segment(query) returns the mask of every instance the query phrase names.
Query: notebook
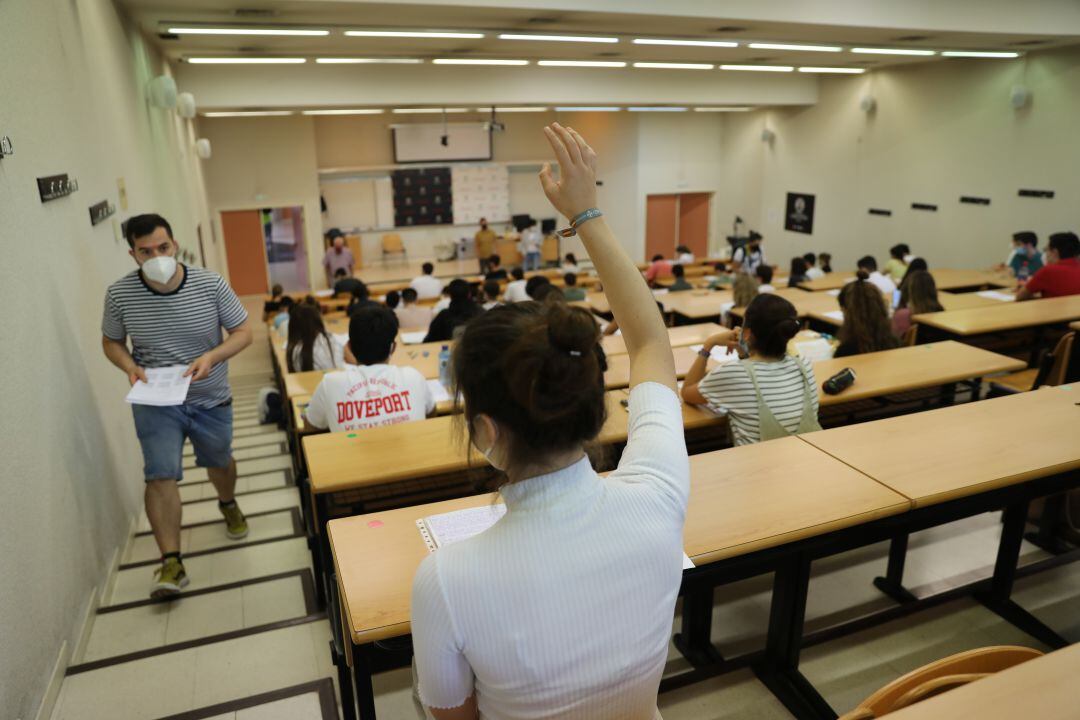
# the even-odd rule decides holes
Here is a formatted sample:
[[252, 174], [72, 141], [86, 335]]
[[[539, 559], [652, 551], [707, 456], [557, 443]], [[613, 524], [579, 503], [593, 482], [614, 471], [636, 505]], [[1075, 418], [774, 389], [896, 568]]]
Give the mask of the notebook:
[[979, 296], [985, 298], [1008, 302], [1016, 300], [1015, 295], [995, 290], [987, 290], [975, 293]]
[[433, 398], [436, 403], [450, 400], [451, 398], [449, 393], [447, 390], [438, 379], [427, 379], [427, 385]]
[[[714, 346], [711, 351], [711, 359], [716, 362], [722, 364], [738, 361], [740, 356], [735, 352], [727, 352], [726, 346]], [[700, 344], [690, 346], [690, 349], [695, 352], [700, 352], [704, 346]]]
[[421, 331], [409, 332], [402, 332], [401, 335], [402, 342], [405, 344], [422, 344], [428, 332], [422, 329]]
[[[506, 514], [506, 505], [500, 504], [488, 505], [435, 515], [416, 520], [416, 524], [423, 540], [431, 553], [439, 548], [470, 538], [488, 529]], [[696, 567], [688, 556], [683, 552], [682, 570]]]

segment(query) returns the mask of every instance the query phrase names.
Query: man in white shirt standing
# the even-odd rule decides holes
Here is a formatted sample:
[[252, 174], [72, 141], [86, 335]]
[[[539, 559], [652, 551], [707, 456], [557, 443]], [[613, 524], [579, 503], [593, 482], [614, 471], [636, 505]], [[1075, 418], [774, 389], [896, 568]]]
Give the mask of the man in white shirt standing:
[[443, 281], [433, 276], [434, 266], [429, 262], [425, 262], [422, 266], [422, 275], [416, 277], [410, 283], [410, 287], [417, 292], [418, 299], [427, 299], [438, 298], [442, 292], [443, 286]]
[[521, 240], [521, 248], [524, 258], [524, 269], [527, 271], [536, 270], [540, 269], [541, 246], [543, 238], [542, 234], [535, 220], [532, 220], [530, 225], [522, 231]]
[[531, 299], [526, 292], [526, 286], [527, 282], [524, 278], [524, 270], [520, 267], [514, 267], [511, 271], [512, 280], [508, 283], [504, 293], [503, 300], [507, 303], [523, 302]]
[[384, 306], [363, 307], [352, 316], [349, 327], [349, 341], [345, 349], [356, 361], [357, 365], [346, 365], [345, 370], [327, 373], [318, 386], [305, 412], [305, 420], [316, 428], [329, 428], [333, 432], [354, 431], [372, 427], [393, 425], [423, 419], [434, 410], [435, 402], [424, 378], [415, 368], [390, 365], [388, 361], [394, 350], [399, 326], [394, 312]]
[[868, 274], [868, 281], [877, 286], [886, 297], [891, 298], [894, 292], [897, 288], [894, 282], [887, 276], [879, 272], [876, 260], [873, 256], [865, 256], [857, 262], [857, 269]]

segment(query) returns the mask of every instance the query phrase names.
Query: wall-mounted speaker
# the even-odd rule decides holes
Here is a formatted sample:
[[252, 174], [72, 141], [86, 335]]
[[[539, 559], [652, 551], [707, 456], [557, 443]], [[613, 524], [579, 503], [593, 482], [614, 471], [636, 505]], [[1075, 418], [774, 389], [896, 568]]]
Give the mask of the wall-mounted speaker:
[[1019, 109], [1027, 105], [1030, 100], [1031, 94], [1029, 89], [1023, 85], [1016, 85], [1011, 88], [1010, 95], [1010, 103], [1015, 109]]
[[212, 150], [210, 141], [206, 138], [201, 138], [196, 140], [195, 145], [195, 151], [197, 156], [201, 159], [206, 160], [211, 158]]
[[170, 76], [165, 75], [161, 75], [154, 78], [150, 83], [150, 100], [153, 105], [160, 108], [171, 109], [177, 106], [177, 87], [174, 79]]
[[196, 106], [195, 99], [192, 93], [184, 92], [177, 95], [177, 112], [180, 117], [188, 119], [195, 117], [196, 111]]
[[864, 113], [869, 114], [876, 110], [876, 99], [870, 95], [864, 95], [860, 100], [859, 106]]

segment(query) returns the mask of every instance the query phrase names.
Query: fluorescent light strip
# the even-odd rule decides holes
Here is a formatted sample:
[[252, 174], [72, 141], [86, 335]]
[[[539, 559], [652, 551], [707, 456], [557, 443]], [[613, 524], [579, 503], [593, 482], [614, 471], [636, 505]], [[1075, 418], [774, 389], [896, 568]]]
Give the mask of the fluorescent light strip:
[[192, 57], [185, 60], [187, 63], [194, 64], [302, 64], [306, 63], [306, 58], [275, 57]]
[[392, 114], [440, 114], [445, 113], [449, 114], [473, 112], [465, 108], [459, 108], [456, 107], [452, 108], [396, 108], [392, 110]]
[[284, 116], [293, 115], [295, 111], [287, 110], [277, 110], [275, 111], [226, 111], [206, 112], [201, 114], [205, 117], [245, 117], [268, 116]]
[[368, 115], [383, 114], [385, 110], [379, 109], [324, 109], [320, 110], [308, 110], [302, 111], [302, 115]]
[[770, 43], [751, 43], [747, 46], [754, 49], [793, 51], [828, 52], [841, 52], [843, 48], [836, 46], [825, 46], [794, 44]]
[[711, 70], [715, 68], [714, 64], [694, 63], [680, 63], [658, 62], [635, 62], [632, 67], [639, 68], [664, 69], [681, 69], [704, 70]]
[[919, 56], [932, 56], [937, 53], [932, 50], [906, 49], [874, 48], [865, 48], [859, 47], [850, 49], [852, 53], [863, 54], [896, 55]]
[[[550, 108], [544, 107], [521, 106], [519, 107], [497, 107], [494, 108], [495, 112], [502, 113], [523, 113], [546, 112]], [[490, 107], [486, 107], [484, 108], [477, 108], [476, 111], [483, 113], [488, 113], [493, 109]]]
[[747, 71], [768, 72], [793, 72], [794, 66], [777, 66], [755, 65], [729, 64], [723, 64], [718, 67], [722, 70]]
[[1020, 53], [1016, 52], [980, 51], [944, 51], [940, 53], [944, 57], [958, 57], [981, 58], [1014, 58], [1019, 57]]
[[686, 107], [664, 106], [631, 106], [626, 109], [631, 112], [685, 112], [689, 109]]
[[553, 67], [593, 67], [616, 68], [626, 67], [627, 63], [620, 61], [581, 61], [559, 60], [542, 60], [537, 62], [538, 66]]
[[616, 112], [621, 110], [621, 108], [617, 106], [560, 106], [555, 108], [555, 112]]
[[861, 68], [823, 67], [817, 67], [806, 66], [797, 68], [799, 73], [818, 73], [841, 74], [861, 74], [865, 73], [865, 69]]
[[649, 45], [679, 46], [714, 47], [734, 48], [739, 46], [738, 42], [723, 41], [697, 40], [665, 39], [641, 38], [635, 38], [632, 44]]
[[497, 39], [506, 40], [543, 41], [568, 42], [591, 43], [603, 43], [612, 44], [620, 42], [617, 37], [583, 36], [551, 35], [519, 34], [500, 34]]
[[749, 111], [753, 108], [747, 107], [697, 107], [693, 108], [695, 112], [744, 112]]
[[424, 60], [409, 58], [369, 58], [327, 57], [321, 57], [314, 60], [318, 64], [421, 64]]
[[472, 65], [477, 66], [481, 65], [492, 66], [522, 66], [530, 64], [528, 60], [512, 59], [469, 59], [447, 58], [438, 58], [431, 61], [433, 65]]
[[484, 33], [468, 32], [428, 31], [374, 31], [351, 30], [343, 32], [345, 36], [354, 37], [381, 37], [404, 38], [440, 38], [477, 39], [485, 37]]
[[292, 36], [326, 36], [330, 34], [330, 30], [318, 30], [284, 29], [226, 28], [171, 27], [170, 27], [166, 31], [171, 34], [184, 35], [221, 35]]

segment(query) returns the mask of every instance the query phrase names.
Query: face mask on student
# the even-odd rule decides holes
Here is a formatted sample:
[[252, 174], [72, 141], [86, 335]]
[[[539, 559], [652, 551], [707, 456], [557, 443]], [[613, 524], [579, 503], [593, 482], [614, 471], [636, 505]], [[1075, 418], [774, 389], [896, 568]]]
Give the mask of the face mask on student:
[[171, 280], [177, 269], [177, 263], [175, 258], [170, 256], [157, 256], [145, 262], [141, 267], [141, 271], [146, 278], [160, 284], [166, 284]]

